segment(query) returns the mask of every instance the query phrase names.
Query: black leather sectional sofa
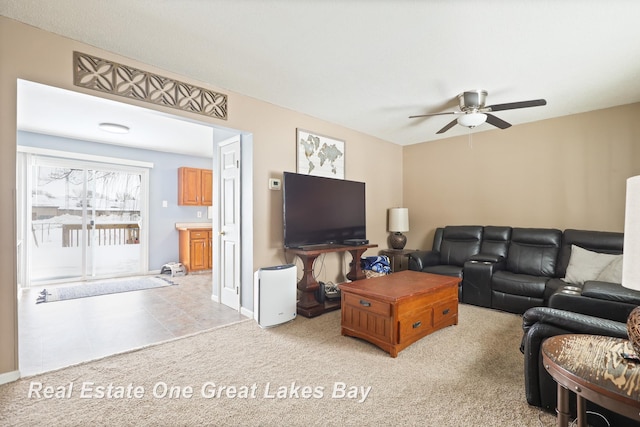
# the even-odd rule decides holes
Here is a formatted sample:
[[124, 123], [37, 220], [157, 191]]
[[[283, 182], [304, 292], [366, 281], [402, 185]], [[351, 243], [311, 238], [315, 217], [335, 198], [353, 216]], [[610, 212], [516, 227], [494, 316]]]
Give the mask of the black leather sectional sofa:
[[615, 320], [624, 322], [633, 308], [640, 304], [640, 292], [629, 290], [616, 283], [594, 280], [588, 280], [582, 283], [569, 283], [565, 279], [573, 245], [594, 252], [613, 255], [622, 255], [624, 235], [620, 233], [569, 229], [562, 231], [557, 229], [486, 226], [448, 226], [436, 229], [432, 249], [428, 251], [417, 251], [409, 254], [409, 269], [419, 271], [461, 277], [459, 296], [460, 302], [521, 314], [533, 307], [547, 306]]
[[[544, 339], [558, 334], [575, 333], [603, 335], [626, 338], [626, 321], [631, 310], [640, 304], [640, 292], [622, 287], [618, 279], [596, 280], [592, 278], [576, 283], [573, 274], [568, 274], [572, 252], [577, 252], [576, 247], [601, 254], [622, 255], [624, 235], [620, 233], [567, 229], [563, 231], [556, 229], [483, 226], [447, 226], [436, 230], [432, 249], [409, 254], [409, 268], [413, 270], [460, 277], [459, 300], [464, 303], [502, 310], [523, 315], [523, 337], [520, 350], [524, 353], [525, 390], [528, 403], [553, 411], [556, 405], [557, 385], [542, 365], [541, 346]], [[611, 426], [638, 426], [639, 424], [588, 402], [587, 409], [605, 415]], [[574, 263], [571, 268], [575, 272], [580, 266]], [[575, 396], [571, 407], [575, 414]]]

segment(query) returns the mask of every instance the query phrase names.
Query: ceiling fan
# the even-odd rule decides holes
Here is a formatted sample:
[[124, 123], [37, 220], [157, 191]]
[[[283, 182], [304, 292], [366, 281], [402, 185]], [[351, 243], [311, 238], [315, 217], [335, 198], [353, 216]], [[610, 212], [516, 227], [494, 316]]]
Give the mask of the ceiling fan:
[[453, 114], [461, 116], [449, 123], [437, 132], [437, 134], [443, 133], [453, 127], [456, 123], [466, 127], [473, 128], [486, 122], [501, 129], [505, 129], [511, 126], [511, 124], [489, 113], [491, 112], [533, 107], [546, 105], [546, 100], [541, 99], [484, 106], [488, 93], [486, 90], [475, 90], [471, 91], [465, 91], [457, 96], [459, 105], [460, 111], [455, 111], [408, 116], [414, 118]]

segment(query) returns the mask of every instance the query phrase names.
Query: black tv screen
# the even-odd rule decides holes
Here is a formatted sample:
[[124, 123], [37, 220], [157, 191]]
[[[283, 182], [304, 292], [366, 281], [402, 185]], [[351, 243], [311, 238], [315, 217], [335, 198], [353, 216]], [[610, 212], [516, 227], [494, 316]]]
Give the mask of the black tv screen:
[[343, 244], [346, 239], [366, 239], [365, 183], [359, 182], [285, 172], [283, 178], [284, 245], [289, 248], [313, 245], [332, 244]]

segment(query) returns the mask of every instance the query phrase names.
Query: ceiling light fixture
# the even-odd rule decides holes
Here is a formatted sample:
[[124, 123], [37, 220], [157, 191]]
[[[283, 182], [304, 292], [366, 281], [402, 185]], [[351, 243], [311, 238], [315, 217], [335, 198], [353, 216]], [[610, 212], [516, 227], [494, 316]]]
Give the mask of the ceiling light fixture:
[[461, 116], [457, 119], [458, 124], [466, 127], [473, 128], [484, 123], [486, 121], [487, 115], [483, 113], [479, 113], [468, 113]]
[[130, 128], [126, 126], [120, 124], [112, 123], [108, 123], [104, 122], [106, 123], [100, 123], [99, 126], [100, 129], [107, 132], [119, 134], [125, 134], [129, 133]]

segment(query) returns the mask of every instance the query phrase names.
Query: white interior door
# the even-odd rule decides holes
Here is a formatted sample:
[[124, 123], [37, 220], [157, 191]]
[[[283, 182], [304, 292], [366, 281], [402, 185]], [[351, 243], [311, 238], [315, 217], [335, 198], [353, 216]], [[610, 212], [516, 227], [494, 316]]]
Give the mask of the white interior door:
[[219, 144], [218, 166], [220, 173], [220, 181], [218, 187], [220, 196], [219, 217], [219, 256], [220, 264], [218, 269], [220, 288], [220, 301], [224, 304], [235, 309], [240, 309], [240, 199], [240, 137], [237, 136]]

